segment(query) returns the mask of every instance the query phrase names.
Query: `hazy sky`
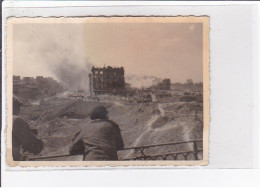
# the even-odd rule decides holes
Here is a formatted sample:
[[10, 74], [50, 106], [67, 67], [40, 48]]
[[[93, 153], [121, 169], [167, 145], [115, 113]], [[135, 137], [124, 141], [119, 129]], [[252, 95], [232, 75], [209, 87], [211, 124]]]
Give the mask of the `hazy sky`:
[[35, 76], [39, 75], [48, 76], [53, 76], [60, 80], [74, 80], [73, 76], [83, 77], [87, 77], [91, 65], [100, 66], [124, 66], [126, 75], [131, 75], [144, 76], [142, 75], [155, 76], [161, 78], [169, 78], [174, 82], [183, 82], [187, 79], [193, 79], [195, 82], [202, 81], [202, 24], [197, 23], [126, 23], [93, 23], [89, 24], [15, 24], [14, 29], [14, 74], [24, 76]]

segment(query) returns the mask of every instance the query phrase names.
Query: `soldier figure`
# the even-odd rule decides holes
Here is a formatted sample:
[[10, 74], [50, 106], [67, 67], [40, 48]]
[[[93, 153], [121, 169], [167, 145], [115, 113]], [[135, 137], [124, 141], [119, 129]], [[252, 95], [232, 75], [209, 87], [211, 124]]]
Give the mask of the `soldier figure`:
[[20, 112], [20, 107], [23, 105], [17, 97], [13, 97], [13, 119], [12, 140], [12, 150], [13, 160], [16, 161], [21, 161], [26, 159], [23, 155], [23, 151], [27, 151], [36, 155], [37, 154], [41, 152], [43, 148], [43, 144], [41, 140], [37, 139], [35, 136], [35, 132], [29, 127], [28, 123], [19, 116]]
[[107, 113], [108, 115], [107, 109], [103, 106], [98, 106], [92, 111], [90, 117], [91, 121], [87, 122], [82, 125], [80, 130], [75, 136], [73, 140], [72, 145], [70, 149], [70, 154], [74, 155], [77, 154], [83, 154], [84, 158], [82, 159], [85, 161], [107, 161], [118, 160], [117, 150], [122, 150], [124, 146], [119, 127], [116, 123], [108, 119]]

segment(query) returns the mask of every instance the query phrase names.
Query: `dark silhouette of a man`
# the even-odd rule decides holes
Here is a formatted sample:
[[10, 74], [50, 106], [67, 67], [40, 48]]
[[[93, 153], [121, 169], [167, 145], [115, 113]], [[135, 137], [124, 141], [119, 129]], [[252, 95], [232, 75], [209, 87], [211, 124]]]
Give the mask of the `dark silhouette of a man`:
[[70, 149], [70, 154], [74, 155], [77, 154], [83, 154], [84, 158], [82, 159], [85, 161], [109, 161], [118, 160], [117, 150], [122, 150], [124, 146], [119, 126], [114, 122], [108, 119], [108, 113], [107, 109], [103, 106], [99, 106], [94, 108], [90, 115], [91, 122], [87, 122], [82, 125], [80, 130], [75, 136], [72, 142], [72, 145]]
[[12, 150], [13, 160], [15, 161], [19, 161], [27, 159], [23, 156], [23, 152], [27, 151], [36, 155], [37, 154], [41, 152], [43, 148], [43, 142], [37, 138], [36, 139], [35, 133], [30, 127], [28, 123], [23, 119], [19, 116], [20, 112], [20, 108], [22, 104], [18, 98], [14, 96], [13, 101], [13, 119], [12, 140]]

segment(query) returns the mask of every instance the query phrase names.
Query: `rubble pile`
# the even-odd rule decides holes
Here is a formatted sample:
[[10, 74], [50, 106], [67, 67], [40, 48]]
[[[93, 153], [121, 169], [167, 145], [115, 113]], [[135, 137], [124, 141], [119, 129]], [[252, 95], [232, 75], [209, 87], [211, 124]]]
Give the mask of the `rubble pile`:
[[[82, 123], [90, 121], [89, 114], [94, 107], [101, 105], [107, 107], [109, 114], [109, 118], [117, 123], [120, 127], [125, 147], [130, 147], [184, 141], [188, 141], [202, 139], [203, 121], [203, 110], [202, 95], [184, 94], [188, 91], [164, 91], [152, 89], [136, 89], [131, 91], [131, 94], [124, 96], [119, 96], [105, 93], [94, 96], [88, 96], [82, 92], [76, 92], [62, 91], [53, 95], [36, 96], [35, 98], [26, 100], [21, 110], [21, 116], [27, 120], [32, 128], [37, 129], [39, 138], [43, 140], [44, 144], [44, 148], [39, 156], [67, 154], [74, 134], [80, 129]], [[147, 151], [151, 154], [160, 154], [169, 152], [191, 150], [190, 145], [180, 145], [176, 146], [156, 147]], [[129, 153], [129, 151], [121, 151], [119, 155], [119, 159], [123, 159], [136, 156], [138, 153]], [[71, 158], [63, 158], [60, 160], [80, 160], [76, 157]]]

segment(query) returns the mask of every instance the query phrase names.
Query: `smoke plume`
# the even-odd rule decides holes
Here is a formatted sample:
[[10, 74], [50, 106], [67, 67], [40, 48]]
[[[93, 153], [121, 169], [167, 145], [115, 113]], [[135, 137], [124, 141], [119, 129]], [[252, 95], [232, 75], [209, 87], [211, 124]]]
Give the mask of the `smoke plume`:
[[140, 88], [145, 87], [149, 87], [155, 85], [157, 85], [160, 81], [161, 83], [161, 79], [157, 77], [153, 76], [147, 76], [131, 75], [127, 75], [126, 78], [125, 77], [127, 83], [130, 83], [132, 87]]
[[[88, 76], [92, 65], [89, 63], [84, 45], [84, 30], [82, 25], [73, 24], [25, 24], [21, 25], [16, 25], [15, 30], [14, 40], [16, 50], [15, 55], [17, 58], [15, 65], [15, 73], [22, 76], [29, 76], [33, 77], [38, 76], [48, 76], [53, 77], [70, 90], [76, 90], [80, 89], [87, 90], [89, 85], [89, 80]], [[23, 68], [26, 62], [26, 68]]]

